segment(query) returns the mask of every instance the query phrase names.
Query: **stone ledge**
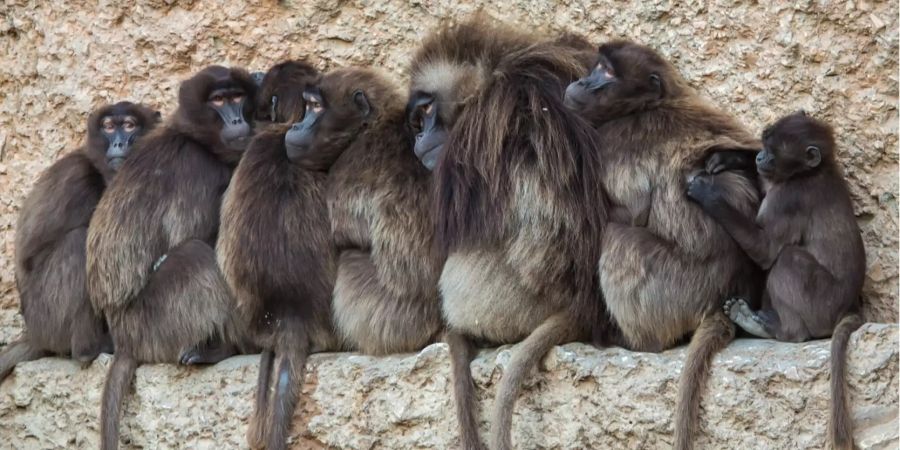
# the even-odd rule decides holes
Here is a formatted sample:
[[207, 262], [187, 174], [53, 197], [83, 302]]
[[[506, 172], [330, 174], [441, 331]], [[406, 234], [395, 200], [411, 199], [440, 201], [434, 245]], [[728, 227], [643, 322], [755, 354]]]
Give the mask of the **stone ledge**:
[[[514, 438], [519, 448], [670, 448], [675, 390], [685, 351], [684, 347], [658, 354], [640, 354], [617, 349], [599, 350], [586, 345], [572, 344], [555, 348], [544, 361], [540, 375], [529, 380], [514, 416]], [[449, 380], [448, 350], [445, 344], [435, 344], [415, 354], [378, 358], [349, 354], [320, 354], [311, 358], [303, 402], [296, 418], [294, 448], [455, 448], [458, 444]], [[732, 344], [716, 358], [708, 393], [703, 400], [701, 448], [786, 449], [824, 448], [828, 400], [829, 340], [795, 344], [743, 339]], [[122, 429], [122, 440], [140, 448], [246, 448], [243, 437], [251, 410], [258, 356], [241, 356], [201, 369], [161, 365], [142, 366], [137, 372], [136, 391], [127, 404]], [[84, 370], [73, 361], [52, 358], [21, 364], [0, 388], [0, 448], [97, 448], [100, 391], [111, 357], [104, 355]], [[898, 325], [868, 324], [852, 336], [849, 371], [857, 444], [864, 449], [898, 448]], [[510, 356], [510, 346], [483, 351], [472, 365], [484, 418], [496, 384]]]

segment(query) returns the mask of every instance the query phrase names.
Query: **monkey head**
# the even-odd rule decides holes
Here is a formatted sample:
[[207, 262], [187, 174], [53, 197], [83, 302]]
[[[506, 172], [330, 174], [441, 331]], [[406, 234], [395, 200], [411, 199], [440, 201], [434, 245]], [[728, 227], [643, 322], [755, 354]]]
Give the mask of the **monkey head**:
[[410, 98], [407, 104], [407, 114], [409, 126], [415, 135], [414, 153], [428, 170], [433, 170], [442, 156], [444, 146], [460, 112], [468, 99], [476, 93], [483, 78], [477, 66], [458, 62], [440, 61], [422, 65], [412, 78]]
[[134, 143], [158, 124], [161, 117], [160, 113], [144, 105], [124, 101], [110, 105], [106, 105], [95, 110], [90, 116], [87, 123], [88, 144], [85, 149], [94, 166], [107, 178], [119, 169], [131, 150]]
[[382, 117], [383, 108], [379, 107], [386, 104], [397, 96], [397, 92], [386, 79], [370, 70], [353, 68], [335, 70], [326, 74], [314, 85], [306, 89], [302, 95], [306, 106], [302, 121], [293, 124], [286, 133], [284, 140], [287, 156], [291, 161], [311, 170], [328, 170], [337, 159], [359, 136], [369, 126]]
[[228, 68], [216, 65], [207, 67], [181, 84], [179, 91], [179, 105], [174, 126], [211, 148], [216, 153], [232, 161], [237, 161], [252, 137], [251, 121], [255, 116], [257, 87], [249, 73], [239, 68]]
[[759, 152], [756, 158], [757, 170], [762, 178], [775, 182], [784, 181], [807, 173], [811, 173], [824, 164], [831, 165], [834, 157], [833, 152], [835, 145], [832, 128], [825, 123], [808, 116], [803, 110], [782, 118], [764, 130], [762, 135], [763, 150]]
[[315, 83], [318, 77], [318, 72], [315, 68], [303, 61], [295, 60], [290, 60], [275, 65], [266, 72], [255, 72], [251, 75], [259, 87], [257, 99], [256, 113], [256, 120], [277, 123], [294, 123], [300, 121], [303, 117], [306, 106], [303, 97], [303, 93], [305, 89]]
[[590, 74], [570, 84], [566, 90], [564, 100], [567, 107], [580, 113], [593, 123], [599, 124], [612, 119], [657, 108], [666, 100], [679, 97], [686, 88], [684, 82], [673, 66], [651, 48], [627, 41], [613, 41], [599, 47], [599, 54]]

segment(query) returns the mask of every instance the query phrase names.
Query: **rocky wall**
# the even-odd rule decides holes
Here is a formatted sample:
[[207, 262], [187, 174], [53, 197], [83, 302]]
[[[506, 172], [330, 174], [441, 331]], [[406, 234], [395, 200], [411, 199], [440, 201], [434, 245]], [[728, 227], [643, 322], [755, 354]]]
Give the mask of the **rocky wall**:
[[[676, 389], [685, 354], [684, 347], [657, 354], [633, 353], [618, 349], [599, 350], [580, 343], [554, 348], [544, 360], [540, 374], [529, 378], [513, 418], [514, 442], [519, 449], [670, 449], [673, 441], [672, 419]], [[348, 354], [322, 354], [311, 357], [302, 403], [294, 420], [293, 449], [443, 449], [460, 448], [450, 385], [449, 353], [446, 344], [434, 344], [418, 353], [377, 358]], [[699, 449], [791, 450], [824, 449], [828, 407], [829, 340], [795, 345], [761, 340], [739, 339], [714, 359], [709, 389], [702, 402]], [[121, 438], [128, 448], [165, 449], [171, 448], [212, 449], [246, 448], [244, 438], [253, 402], [259, 356], [234, 357], [208, 368], [184, 368], [171, 365], [147, 365], [137, 371], [134, 395], [128, 400], [123, 417]], [[104, 355], [84, 371], [73, 361], [50, 358], [20, 365], [0, 387], [0, 449], [94, 449], [99, 447], [98, 419], [101, 387], [112, 358]], [[868, 324], [851, 337], [848, 373], [856, 444], [861, 450], [898, 448], [898, 325]], [[483, 351], [471, 365], [478, 390], [482, 433], [488, 432], [486, 420], [497, 384], [509, 360], [511, 347]]]

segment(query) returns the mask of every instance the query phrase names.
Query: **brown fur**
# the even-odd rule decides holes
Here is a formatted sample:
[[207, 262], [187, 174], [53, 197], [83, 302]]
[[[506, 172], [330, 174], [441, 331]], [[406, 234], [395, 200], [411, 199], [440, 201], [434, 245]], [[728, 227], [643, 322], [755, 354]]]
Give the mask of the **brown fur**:
[[705, 176], [697, 177], [690, 185], [688, 194], [725, 228], [734, 239], [761, 268], [769, 270], [761, 310], [751, 311], [743, 299], [729, 300], [725, 310], [739, 326], [750, 333], [783, 341], [798, 342], [834, 335], [832, 347], [832, 417], [830, 427], [831, 444], [836, 448], [853, 448], [852, 425], [846, 399], [845, 363], [849, 335], [862, 324], [860, 298], [865, 272], [865, 252], [859, 229], [854, 216], [849, 191], [834, 157], [835, 144], [830, 126], [798, 112], [780, 120], [763, 133], [764, 149], [756, 160], [766, 195], [755, 219], [721, 201], [718, 186]]
[[[566, 85], [584, 71], [587, 43], [570, 35], [556, 40], [543, 40], [477, 19], [466, 23], [450, 26], [427, 38], [413, 60], [411, 92], [434, 96], [440, 117], [450, 134], [434, 173], [435, 213], [439, 243], [448, 256], [440, 281], [443, 313], [454, 339], [482, 339], [496, 345], [527, 340], [517, 348], [501, 384], [493, 415], [491, 446], [498, 449], [511, 448], [510, 429], [514, 404], [521, 380], [550, 346], [586, 338], [594, 321], [603, 319], [593, 262], [599, 259], [600, 238], [606, 219], [606, 204], [598, 178], [593, 136], [588, 126], [563, 106], [560, 98]], [[463, 442], [467, 447], [480, 448], [472, 399], [458, 397], [472, 395], [471, 376], [461, 366], [470, 356], [457, 354], [468, 347], [458, 342], [452, 344], [456, 401]]]
[[[359, 343], [357, 332], [374, 332], [375, 327], [352, 328], [342, 319], [354, 313], [342, 300], [365, 301], [372, 291], [358, 292], [347, 281], [371, 282], [366, 272], [356, 270], [360, 265], [372, 267], [367, 254], [362, 251], [394, 256], [393, 242], [375, 245], [386, 231], [377, 228], [373, 239], [367, 230], [355, 228], [358, 222], [329, 221], [329, 209], [342, 218], [361, 209], [367, 218], [371, 207], [379, 207], [376, 199], [354, 205], [367, 189], [393, 187], [385, 173], [369, 172], [371, 179], [357, 172], [360, 159], [368, 170], [380, 166], [375, 141], [398, 155], [409, 147], [386, 120], [390, 112], [402, 119], [402, 103], [400, 115], [390, 109], [391, 101], [396, 101], [396, 94], [381, 77], [362, 69], [342, 69], [328, 73], [308, 86], [322, 95], [326, 107], [308, 153], [292, 161], [285, 147], [286, 128], [259, 136], [237, 170], [236, 177], [226, 196], [218, 258], [236, 295], [240, 314], [251, 319], [251, 326], [264, 349], [263, 367], [279, 366], [271, 397], [266, 394], [273, 381], [261, 368], [256, 409], [248, 436], [251, 447], [284, 448], [298, 397], [307, 355], [312, 352], [370, 345], [377, 349], [392, 349], [399, 344], [384, 341]], [[357, 90], [363, 90], [374, 109], [368, 117], [360, 117], [352, 99]], [[390, 206], [383, 217], [372, 220], [380, 226], [395, 226]], [[402, 279], [387, 278], [398, 286], [409, 286], [403, 275], [388, 274]], [[400, 333], [385, 338], [415, 340]], [[337, 319], [338, 331], [332, 329], [332, 313]], [[344, 254], [339, 255], [333, 239], [337, 239]], [[371, 157], [359, 151], [376, 151]], [[339, 299], [332, 305], [332, 291]], [[348, 291], [352, 298], [342, 297]]]
[[331, 172], [327, 197], [333, 233], [341, 251], [333, 302], [336, 326], [348, 344], [364, 353], [378, 355], [415, 351], [434, 341], [443, 327], [437, 285], [442, 262], [435, 249], [429, 195], [430, 175], [410, 150], [412, 137], [406, 124], [405, 100], [392, 85], [379, 77], [373, 76], [369, 86], [362, 86], [377, 117], [339, 158]]
[[[676, 417], [675, 449], [690, 449], [703, 383], [708, 378], [709, 359], [732, 339], [734, 326], [722, 317], [721, 304], [728, 295], [751, 293], [755, 279], [753, 265], [722, 229], [684, 196], [687, 175], [702, 169], [711, 152], [728, 150], [755, 151], [760, 144], [731, 117], [706, 103], [692, 90], [670, 64], [649, 48], [626, 42], [615, 42], [601, 46], [599, 62], [609, 61], [619, 81], [595, 92], [577, 109], [599, 129], [599, 149], [604, 159], [603, 181], [611, 201], [640, 215], [642, 208], [648, 208], [645, 227], [611, 223], [604, 234], [599, 273], [607, 308], [622, 331], [622, 344], [632, 350], [658, 352], [676, 345], [687, 335], [694, 332], [682, 378]], [[730, 204], [746, 212], [755, 211], [759, 199], [753, 179], [740, 172], [722, 172], [715, 176]], [[652, 82], [652, 74], [660, 80], [656, 87]]]
[[22, 206], [16, 229], [16, 280], [20, 298], [20, 307], [26, 326], [26, 334], [0, 355], [0, 382], [17, 363], [35, 359], [48, 354], [71, 356], [80, 361], [91, 361], [101, 352], [112, 353], [113, 347], [104, 319], [92, 309], [87, 293], [85, 265], [85, 244], [89, 222], [96, 206], [115, 173], [105, 159], [109, 142], [101, 131], [101, 119], [111, 115], [129, 115], [137, 118], [136, 140], [157, 125], [158, 113], [143, 105], [122, 102], [97, 108], [87, 120], [87, 143], [82, 148], [63, 157], [48, 168], [39, 178]]
[[[291, 124], [300, 121], [304, 115], [305, 103], [302, 96], [304, 86], [318, 75], [316, 69], [303, 60], [288, 60], [272, 66], [266, 73], [259, 88], [257, 99], [256, 119], [259, 125], [278, 124]], [[272, 116], [273, 96], [275, 101], [274, 117]]]
[[104, 393], [101, 424], [102, 449], [116, 448], [118, 443], [118, 415], [135, 367], [142, 363], [213, 362], [234, 353], [234, 345], [241, 342], [239, 325], [233, 319], [233, 300], [217, 267], [212, 246], [218, 232], [220, 200], [242, 151], [226, 147], [219, 135], [223, 120], [206, 104], [212, 85], [227, 82], [241, 86], [248, 98], [244, 105], [244, 118], [252, 118], [255, 86], [244, 70], [210, 66], [182, 84], [179, 93], [179, 107], [169, 123], [144, 138], [124, 164], [97, 207], [88, 232], [87, 277], [91, 301], [95, 309], [106, 314], [117, 352]]

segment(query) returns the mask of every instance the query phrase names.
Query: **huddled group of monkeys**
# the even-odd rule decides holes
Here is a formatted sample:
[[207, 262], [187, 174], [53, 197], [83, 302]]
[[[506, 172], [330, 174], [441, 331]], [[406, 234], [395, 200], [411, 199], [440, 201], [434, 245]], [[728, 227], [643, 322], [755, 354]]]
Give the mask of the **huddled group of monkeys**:
[[[211, 364], [236, 353], [261, 353], [255, 407], [246, 437], [251, 448], [285, 449], [309, 354], [324, 351], [356, 351], [373, 355], [413, 352], [441, 339], [449, 344], [461, 448], [510, 450], [513, 407], [525, 376], [555, 344], [579, 341], [656, 353], [690, 340], [675, 411], [674, 448], [691, 449], [703, 389], [713, 355], [735, 338], [735, 325], [751, 335], [793, 342], [832, 336], [832, 410], [829, 439], [836, 449], [853, 447], [845, 389], [844, 363], [849, 334], [859, 326], [865, 255], [846, 182], [837, 163], [832, 128], [800, 111], [776, 121], [756, 139], [738, 120], [699, 97], [670, 63], [648, 47], [621, 40], [594, 47], [579, 34], [524, 32], [478, 17], [443, 27], [427, 36], [412, 58], [407, 95], [386, 78], [369, 68], [343, 68], [321, 73], [304, 61], [286, 61], [262, 73], [210, 65], [180, 85], [177, 110], [161, 125], [159, 112], [126, 101], [97, 109], [88, 120], [87, 145], [57, 161], [42, 175], [22, 207], [16, 233], [16, 275], [27, 332], [0, 355], [0, 376], [8, 375], [16, 363], [52, 354], [90, 361], [102, 352], [114, 352], [100, 407], [102, 449], [116, 449], [123, 401], [138, 365], [145, 363]], [[487, 443], [481, 440], [470, 364], [477, 347], [517, 343], [497, 391]]]

